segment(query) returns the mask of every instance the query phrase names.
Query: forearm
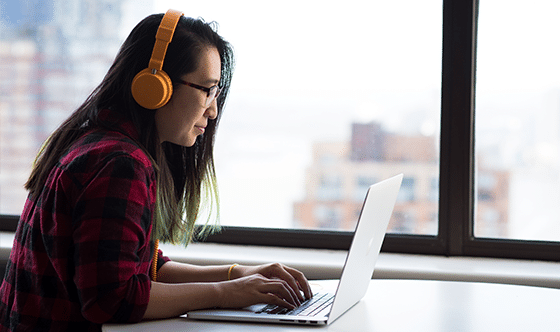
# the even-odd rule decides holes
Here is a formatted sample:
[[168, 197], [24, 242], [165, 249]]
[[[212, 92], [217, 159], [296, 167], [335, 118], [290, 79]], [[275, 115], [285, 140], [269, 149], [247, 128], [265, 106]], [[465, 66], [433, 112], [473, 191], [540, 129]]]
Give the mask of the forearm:
[[[312, 294], [307, 281], [302, 273], [298, 271], [280, 264], [271, 264], [253, 267], [232, 265], [214, 266], [198, 266], [173, 262], [166, 262], [158, 271], [158, 282], [152, 282], [148, 307], [143, 318], [148, 319], [174, 317], [192, 310], [215, 307], [230, 308], [239, 308], [258, 303], [274, 304], [288, 308], [293, 308], [301, 304], [304, 299], [301, 292], [305, 294], [305, 298], [310, 298]], [[231, 272], [231, 281], [227, 281], [229, 272]]]
[[174, 317], [178, 316], [192, 310], [220, 306], [220, 292], [216, 283], [188, 283], [172, 284], [156, 282], [152, 282], [151, 286], [150, 297], [147, 309], [144, 315], [144, 319], [158, 319]]
[[228, 272], [231, 266], [232, 265], [214, 266], [198, 266], [189, 264], [173, 262], [171, 261], [166, 263], [159, 269], [157, 281], [165, 283], [178, 283], [201, 282], [214, 282], [223, 281], [228, 279]]

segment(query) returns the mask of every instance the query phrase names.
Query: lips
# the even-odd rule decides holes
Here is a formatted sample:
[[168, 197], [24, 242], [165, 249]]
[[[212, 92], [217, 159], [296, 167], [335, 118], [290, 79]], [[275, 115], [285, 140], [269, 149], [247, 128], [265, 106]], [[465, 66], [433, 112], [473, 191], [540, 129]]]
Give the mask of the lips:
[[195, 128], [196, 128], [203, 134], [205, 132], [206, 128], [202, 126], [195, 126]]

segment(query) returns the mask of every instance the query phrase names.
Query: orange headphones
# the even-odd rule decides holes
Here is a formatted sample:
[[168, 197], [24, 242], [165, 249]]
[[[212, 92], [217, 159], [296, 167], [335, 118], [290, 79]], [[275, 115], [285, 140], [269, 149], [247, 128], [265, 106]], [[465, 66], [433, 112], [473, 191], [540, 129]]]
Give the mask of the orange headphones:
[[177, 24], [183, 13], [170, 8], [165, 14], [156, 33], [156, 39], [148, 67], [137, 74], [132, 81], [131, 89], [133, 97], [138, 104], [143, 107], [149, 109], [157, 109], [165, 105], [171, 97], [173, 92], [173, 88], [171, 80], [167, 74], [162, 69], [165, 56], [168, 46], [172, 39]]

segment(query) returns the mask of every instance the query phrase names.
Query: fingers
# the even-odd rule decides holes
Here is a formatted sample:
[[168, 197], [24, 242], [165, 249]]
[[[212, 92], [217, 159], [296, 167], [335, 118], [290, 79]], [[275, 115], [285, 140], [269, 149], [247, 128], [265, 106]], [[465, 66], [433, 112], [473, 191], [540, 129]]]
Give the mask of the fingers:
[[[285, 266], [281, 264], [276, 263], [269, 265], [274, 271], [270, 277], [274, 277], [279, 278], [287, 282], [296, 295], [299, 299], [301, 301], [308, 299], [312, 297], [312, 292], [309, 284], [304, 274], [298, 270]], [[302, 296], [301, 291], [304, 295]]]
[[298, 282], [294, 276], [292, 270], [295, 271], [295, 270], [286, 267], [280, 264], [273, 264], [273, 267], [275, 270], [271, 277], [280, 279], [286, 282], [289, 287], [290, 291], [292, 292], [294, 297], [296, 297], [299, 301], [303, 301], [304, 297], [301, 295], [300, 288]]
[[289, 309], [290, 310], [297, 308], [298, 306], [288, 302], [285, 300], [281, 298], [269, 293], [270, 294], [265, 294], [262, 303], [270, 304]]
[[298, 306], [305, 300], [312, 297], [312, 292], [309, 284], [303, 273], [297, 270], [278, 263], [257, 266], [240, 266], [235, 269], [236, 277], [253, 277], [250, 279], [259, 284], [253, 284], [254, 290], [258, 291], [260, 300], [270, 304], [274, 304], [286, 307], [290, 307], [287, 305]]
[[276, 279], [266, 279], [260, 292], [264, 295], [263, 299], [269, 304], [273, 304], [285, 307], [292, 309], [301, 305], [301, 303], [298, 297], [291, 287], [285, 281]]
[[286, 269], [292, 276], [296, 280], [298, 288], [298, 295], [300, 290], [304, 293], [305, 299], [310, 299], [313, 295], [311, 289], [311, 288], [307, 279], [303, 273], [295, 269], [287, 267]]
[[286, 281], [276, 278], [270, 279], [260, 274], [257, 274], [222, 283], [221, 285], [230, 289], [225, 292], [223, 307], [242, 307], [259, 303], [273, 304], [292, 309], [302, 304], [297, 296]]

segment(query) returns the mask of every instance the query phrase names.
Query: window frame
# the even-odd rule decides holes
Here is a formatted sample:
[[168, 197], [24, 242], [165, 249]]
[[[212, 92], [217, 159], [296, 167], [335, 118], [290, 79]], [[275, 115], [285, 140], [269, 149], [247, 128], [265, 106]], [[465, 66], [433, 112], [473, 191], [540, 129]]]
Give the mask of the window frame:
[[[474, 215], [475, 189], [474, 185], [475, 169], [474, 170], [476, 59], [478, 11], [479, 0], [443, 0], [443, 22], [441, 116], [440, 179], [438, 236], [395, 234], [387, 234], [381, 251], [387, 252], [455, 256], [487, 257], [560, 261], [560, 242], [533, 241], [485, 238], [474, 238]], [[352, 239], [351, 233], [347, 232], [231, 227], [225, 227], [222, 233], [208, 237], [207, 242], [236, 244], [327, 249], [348, 249]]]
[[[385, 252], [455, 256], [487, 257], [560, 261], [560, 242], [533, 241], [485, 238], [475, 238], [473, 224], [475, 195], [474, 178], [475, 174], [474, 163], [475, 122], [476, 50], [478, 10], [479, 0], [443, 0], [443, 22], [441, 112], [441, 130], [439, 206], [438, 236], [395, 234], [387, 234], [382, 249]], [[224, 226], [222, 232], [208, 237], [205, 242], [249, 245], [348, 250], [353, 235], [349, 232], [311, 230], [259, 228]], [[0, 231], [15, 231], [18, 220], [17, 216], [0, 215]]]

